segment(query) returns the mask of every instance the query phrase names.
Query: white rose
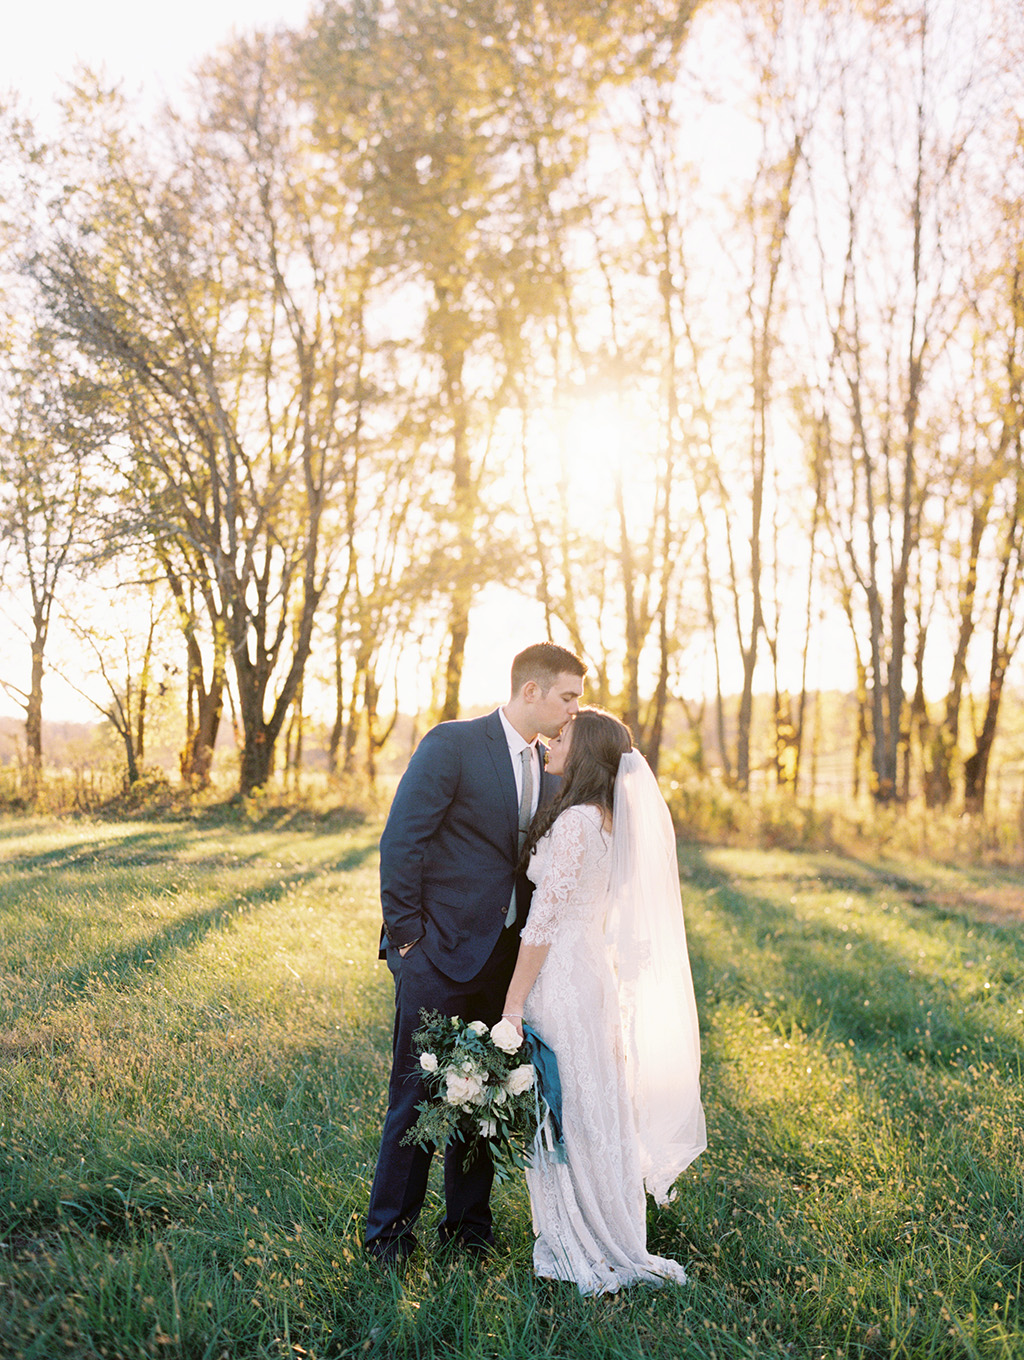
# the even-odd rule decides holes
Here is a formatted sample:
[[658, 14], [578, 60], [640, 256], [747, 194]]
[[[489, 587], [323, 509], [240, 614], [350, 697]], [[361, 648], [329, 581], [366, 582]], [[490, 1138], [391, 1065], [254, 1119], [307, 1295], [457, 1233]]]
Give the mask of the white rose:
[[478, 1020], [468, 1023], [467, 1028], [475, 1034], [481, 1036], [488, 1032], [488, 1026], [483, 1022]]
[[422, 1070], [428, 1073], [436, 1072], [438, 1065], [438, 1059], [433, 1053], [425, 1052], [420, 1055], [420, 1065]]
[[493, 1090], [491, 1097], [492, 1103], [496, 1105], [504, 1103], [508, 1096], [508, 1093], [504, 1087], [499, 1087]]
[[469, 1083], [466, 1078], [450, 1071], [446, 1077], [446, 1099], [449, 1104], [458, 1105], [468, 1098]]
[[514, 1026], [509, 1020], [502, 1019], [490, 1030], [490, 1037], [497, 1048], [507, 1054], [514, 1054], [522, 1045], [523, 1039]]
[[448, 1072], [446, 1079], [446, 1099], [448, 1103], [455, 1105], [464, 1105], [471, 1102], [479, 1104], [485, 1100], [481, 1084], [477, 1079], [471, 1076], [464, 1076], [454, 1072]]
[[535, 1076], [534, 1067], [530, 1064], [524, 1064], [513, 1070], [509, 1075], [505, 1084], [507, 1092], [514, 1096], [521, 1094], [533, 1087]]
[[481, 1119], [478, 1124], [480, 1134], [486, 1138], [494, 1137], [497, 1131], [497, 1126], [496, 1121], [487, 1119]]

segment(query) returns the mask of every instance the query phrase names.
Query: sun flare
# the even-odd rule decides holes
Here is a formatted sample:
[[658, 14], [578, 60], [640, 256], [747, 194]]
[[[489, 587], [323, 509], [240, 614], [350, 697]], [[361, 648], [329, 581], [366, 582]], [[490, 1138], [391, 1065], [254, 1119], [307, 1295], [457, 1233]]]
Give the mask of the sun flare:
[[602, 533], [618, 513], [619, 498], [629, 506], [643, 482], [657, 438], [649, 412], [617, 391], [601, 394], [575, 397], [558, 405], [538, 427], [531, 451], [534, 469], [547, 481], [554, 479], [560, 493], [571, 502], [575, 527], [591, 533]]

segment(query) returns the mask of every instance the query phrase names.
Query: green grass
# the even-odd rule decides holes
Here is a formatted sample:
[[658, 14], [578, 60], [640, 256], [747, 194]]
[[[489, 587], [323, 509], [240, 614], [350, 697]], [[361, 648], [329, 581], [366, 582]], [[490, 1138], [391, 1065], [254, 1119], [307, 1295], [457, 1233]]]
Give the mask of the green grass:
[[[649, 1211], [650, 1246], [687, 1263], [691, 1285], [592, 1301], [531, 1276], [529, 1206], [520, 1183], [498, 1190], [499, 1253], [486, 1270], [422, 1252], [397, 1276], [366, 1262], [358, 1246], [383, 1110], [392, 1001], [388, 973], [377, 962], [376, 827], [311, 821], [254, 826], [204, 818], [179, 822], [6, 822], [0, 836], [0, 1356], [34, 1357], [467, 1357], [629, 1358], [805, 1356], [1024, 1357], [1020, 1298], [1024, 1235], [1024, 948], [1017, 923], [984, 907], [1015, 892], [1009, 880], [912, 861], [881, 863], [822, 854], [683, 848], [681, 858], [690, 945], [704, 1038], [709, 1150], [684, 1177], [672, 1206]], [[424, 1229], [440, 1211], [433, 1187]]]

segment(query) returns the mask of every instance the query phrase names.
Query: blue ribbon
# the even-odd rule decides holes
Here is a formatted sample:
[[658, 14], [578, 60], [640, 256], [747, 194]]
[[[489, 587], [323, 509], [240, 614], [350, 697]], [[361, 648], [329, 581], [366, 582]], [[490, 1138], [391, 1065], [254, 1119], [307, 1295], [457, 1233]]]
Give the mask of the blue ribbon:
[[[552, 1048], [540, 1037], [532, 1027], [524, 1023], [523, 1031], [530, 1053], [531, 1062], [535, 1070], [535, 1097], [537, 1101], [538, 1129], [535, 1151], [540, 1152], [543, 1144], [542, 1131], [546, 1129], [548, 1133], [548, 1151], [557, 1161], [565, 1161], [564, 1137], [562, 1126], [562, 1091], [556, 1055]], [[542, 1104], [547, 1108], [542, 1113]]]

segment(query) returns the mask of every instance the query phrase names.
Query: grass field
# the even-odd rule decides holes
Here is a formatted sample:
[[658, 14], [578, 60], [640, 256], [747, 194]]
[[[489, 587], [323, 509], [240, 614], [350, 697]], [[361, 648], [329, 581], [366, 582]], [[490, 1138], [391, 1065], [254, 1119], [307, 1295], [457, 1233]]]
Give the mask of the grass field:
[[498, 1190], [499, 1252], [486, 1269], [422, 1253], [398, 1276], [365, 1261], [358, 1245], [383, 1109], [392, 998], [387, 971], [376, 963], [376, 827], [311, 821], [254, 826], [209, 818], [178, 822], [7, 822], [0, 827], [0, 1348], [2, 1357], [240, 1357], [560, 1357], [1024, 1357], [1021, 1278], [1024, 1249], [1024, 889], [1012, 875], [825, 855], [682, 848], [684, 901], [702, 1026], [709, 1150], [682, 1179], [675, 1204], [648, 1217], [651, 1247], [688, 1265], [690, 1285], [596, 1300], [532, 1279], [528, 1201], [517, 1182]]

